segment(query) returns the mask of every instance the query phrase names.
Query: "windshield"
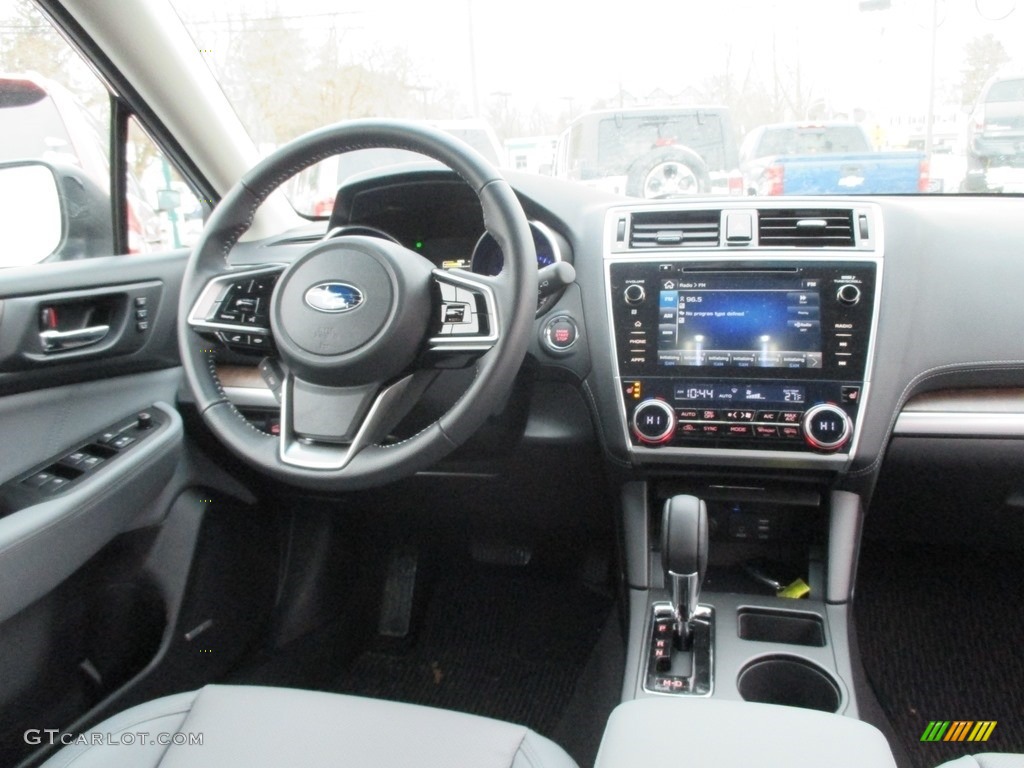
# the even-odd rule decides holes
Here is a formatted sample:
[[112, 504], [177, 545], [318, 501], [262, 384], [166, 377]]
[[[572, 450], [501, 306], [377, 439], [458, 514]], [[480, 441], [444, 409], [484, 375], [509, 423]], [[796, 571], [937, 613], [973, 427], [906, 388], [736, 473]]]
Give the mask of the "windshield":
[[[1024, 120], [1008, 112], [1024, 110], [1017, 77], [1024, 68], [1024, 13], [1015, 0], [843, 0], [728, 0], [718, 3], [685, 4], [638, 0], [614, 15], [588, 11], [580, 4], [522, 0], [512, 8], [476, 0], [437, 0], [428, 4], [382, 0], [264, 2], [171, 0], [256, 144], [266, 152], [308, 130], [344, 119], [374, 116], [427, 121], [464, 139], [502, 167], [548, 174], [622, 195], [711, 194], [857, 194], [850, 179], [864, 178], [863, 193], [1024, 193]], [[292, 201], [303, 213], [325, 215], [348, 168], [394, 165], [409, 158], [380, 155], [305, 174], [291, 186]], [[773, 162], [748, 162], [738, 149], [750, 146], [756, 133]], [[665, 185], [658, 177], [683, 172], [692, 183]], [[1005, 106], [998, 119], [985, 119], [987, 101]], [[828, 129], [793, 129], [828, 122]]]

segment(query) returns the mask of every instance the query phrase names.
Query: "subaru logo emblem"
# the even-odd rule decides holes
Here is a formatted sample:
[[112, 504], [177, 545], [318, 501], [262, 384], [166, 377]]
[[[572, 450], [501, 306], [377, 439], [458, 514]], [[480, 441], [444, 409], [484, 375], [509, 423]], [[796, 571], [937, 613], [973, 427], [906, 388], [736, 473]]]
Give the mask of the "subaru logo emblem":
[[341, 313], [353, 310], [360, 306], [365, 299], [361, 290], [350, 284], [339, 282], [323, 282], [310, 287], [306, 292], [304, 298], [306, 304], [317, 311], [328, 313]]

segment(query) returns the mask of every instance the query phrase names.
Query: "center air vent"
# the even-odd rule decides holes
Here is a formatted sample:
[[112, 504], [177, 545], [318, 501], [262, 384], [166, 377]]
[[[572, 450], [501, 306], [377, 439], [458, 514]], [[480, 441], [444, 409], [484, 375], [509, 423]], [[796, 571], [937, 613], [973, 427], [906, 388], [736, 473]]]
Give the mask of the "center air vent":
[[672, 210], [639, 212], [632, 213], [629, 247], [637, 249], [674, 248], [699, 246], [710, 247], [718, 247], [721, 214], [719, 210]]
[[852, 247], [856, 244], [854, 240], [852, 211], [845, 209], [760, 209], [758, 231], [760, 245], [767, 247], [775, 246], [794, 247]]

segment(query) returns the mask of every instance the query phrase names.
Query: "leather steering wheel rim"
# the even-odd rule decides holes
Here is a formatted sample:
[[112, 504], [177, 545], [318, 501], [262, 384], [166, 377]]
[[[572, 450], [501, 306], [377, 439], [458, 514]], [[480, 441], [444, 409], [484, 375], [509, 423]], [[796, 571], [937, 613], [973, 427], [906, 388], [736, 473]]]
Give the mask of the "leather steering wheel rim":
[[[536, 307], [536, 264], [531, 231], [519, 201], [506, 181], [483, 157], [457, 139], [427, 126], [400, 121], [371, 119], [344, 122], [313, 131], [285, 145], [260, 162], [227, 193], [209, 219], [183, 273], [178, 316], [179, 346], [185, 377], [203, 421], [231, 451], [256, 469], [287, 483], [318, 490], [354, 490], [388, 483], [430, 466], [466, 440], [502, 402], [525, 356]], [[476, 376], [462, 397], [440, 418], [416, 434], [397, 443], [371, 444], [359, 450], [341, 470], [312, 469], [283, 462], [279, 439], [253, 427], [229, 400], [217, 376], [214, 348], [189, 322], [190, 312], [212, 279], [239, 271], [230, 264], [230, 252], [251, 225], [258, 206], [289, 177], [327, 157], [349, 151], [380, 147], [404, 149], [427, 155], [449, 167], [474, 190], [482, 205], [485, 229], [496, 239], [506, 257], [501, 275], [487, 279], [495, 299], [497, 340], [476, 362]]]

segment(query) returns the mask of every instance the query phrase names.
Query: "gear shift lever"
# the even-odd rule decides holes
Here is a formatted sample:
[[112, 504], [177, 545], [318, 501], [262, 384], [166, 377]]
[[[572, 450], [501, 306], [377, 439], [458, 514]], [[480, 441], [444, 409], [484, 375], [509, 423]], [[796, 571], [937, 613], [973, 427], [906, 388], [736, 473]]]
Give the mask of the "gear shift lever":
[[680, 639], [684, 641], [689, 638], [702, 584], [705, 578], [708, 556], [708, 521], [706, 503], [697, 497], [686, 495], [678, 495], [668, 499], [665, 504], [662, 523], [662, 558], [667, 584], [670, 588], [677, 629]]

